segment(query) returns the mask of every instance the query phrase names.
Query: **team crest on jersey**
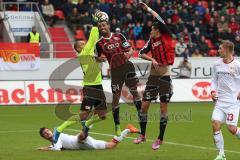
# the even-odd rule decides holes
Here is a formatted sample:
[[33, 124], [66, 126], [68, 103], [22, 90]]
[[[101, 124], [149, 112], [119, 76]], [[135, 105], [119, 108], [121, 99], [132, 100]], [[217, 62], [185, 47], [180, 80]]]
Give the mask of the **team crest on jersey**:
[[131, 45], [127, 42], [123, 42], [122, 45], [123, 48], [129, 48], [130, 46]]
[[237, 71], [235, 67], [233, 66], [231, 66], [230, 69], [230, 73], [233, 75], [237, 74]]

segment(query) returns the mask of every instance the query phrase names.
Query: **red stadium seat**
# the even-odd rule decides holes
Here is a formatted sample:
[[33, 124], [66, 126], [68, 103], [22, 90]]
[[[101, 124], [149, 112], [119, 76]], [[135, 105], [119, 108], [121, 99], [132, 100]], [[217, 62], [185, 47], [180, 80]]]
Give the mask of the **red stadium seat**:
[[63, 27], [56, 27], [52, 28], [48, 28], [48, 30], [50, 33], [53, 44], [55, 57], [58, 58], [71, 58], [76, 57], [75, 52], [65, 30]]
[[143, 40], [136, 40], [136, 48], [138, 49], [142, 49], [144, 47], [145, 43], [145, 41]]
[[208, 53], [208, 56], [212, 56], [213, 57], [217, 56], [218, 53], [216, 49], [210, 49]]
[[202, 1], [201, 2], [201, 6], [205, 8], [205, 9], [208, 8], [208, 2], [204, 0]]
[[78, 40], [86, 40], [85, 34], [83, 30], [77, 30], [75, 34], [75, 39]]
[[133, 49], [135, 49], [136, 48], [135, 41], [133, 40], [128, 40], [128, 41]]
[[65, 18], [64, 14], [62, 10], [55, 10], [54, 13], [54, 15], [58, 17], [60, 20], [64, 20]]
[[211, 40], [206, 39], [205, 41], [210, 49], [213, 49], [214, 47], [214, 45], [213, 45]]
[[133, 53], [132, 57], [137, 58], [139, 57], [139, 51], [138, 50], [134, 50]]

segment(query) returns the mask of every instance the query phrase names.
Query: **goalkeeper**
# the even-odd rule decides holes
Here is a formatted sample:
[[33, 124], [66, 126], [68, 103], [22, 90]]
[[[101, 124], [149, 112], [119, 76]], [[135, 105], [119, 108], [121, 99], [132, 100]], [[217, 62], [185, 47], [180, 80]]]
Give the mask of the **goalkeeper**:
[[[98, 21], [102, 21], [104, 17], [103, 12], [97, 11], [93, 16], [93, 24], [88, 41], [80, 40], [74, 43], [74, 48], [77, 53], [77, 57], [79, 61], [84, 75], [83, 84], [83, 100], [81, 106], [80, 112], [80, 116], [79, 116], [72, 117], [57, 128], [54, 129], [53, 138], [53, 142], [56, 143], [61, 132], [66, 128], [78, 122], [79, 122], [79, 117], [83, 127], [84, 138], [88, 137], [88, 132], [89, 128], [92, 124], [105, 119], [106, 117], [105, 115], [107, 110], [106, 103], [106, 98], [103, 90], [102, 83], [102, 77], [100, 65], [96, 61], [94, 55], [94, 51], [95, 45], [99, 38], [99, 34], [98, 27], [96, 27]], [[93, 109], [93, 114], [89, 119], [90, 112], [91, 114]], [[104, 62], [104, 57], [103, 60]], [[94, 106], [94, 111], [93, 108]]]

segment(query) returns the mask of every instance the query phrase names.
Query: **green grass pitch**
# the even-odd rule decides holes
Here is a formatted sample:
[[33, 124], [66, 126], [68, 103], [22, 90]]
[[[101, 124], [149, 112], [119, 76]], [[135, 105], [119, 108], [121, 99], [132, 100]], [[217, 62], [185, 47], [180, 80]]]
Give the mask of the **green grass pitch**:
[[[138, 135], [131, 135], [120, 143], [117, 148], [110, 150], [71, 151], [51, 152], [37, 151], [38, 146], [39, 147], [48, 145], [48, 142], [42, 139], [39, 135], [38, 131], [40, 127], [45, 126], [52, 128], [62, 123], [64, 121], [56, 117], [54, 110], [55, 109], [54, 105], [24, 106], [0, 106], [0, 160], [80, 160], [92, 160], [96, 159], [103, 160], [122, 160], [126, 159], [149, 160], [213, 160], [218, 152], [214, 148], [212, 136], [211, 123], [211, 115], [213, 107], [213, 103], [169, 103], [169, 121], [165, 135], [165, 143], [161, 146], [159, 150], [155, 151], [151, 150], [151, 142], [157, 137], [159, 130], [159, 104], [152, 104], [149, 111], [149, 117], [150, 121], [147, 126], [147, 142], [142, 144], [136, 145], [132, 143], [131, 137], [135, 137]], [[108, 141], [112, 139], [111, 135], [114, 134], [114, 126], [111, 113], [109, 114], [106, 121], [96, 123], [91, 130], [92, 134], [89, 134], [94, 138]], [[240, 160], [240, 140], [233, 136], [226, 130], [226, 126], [224, 126], [223, 131], [225, 142], [226, 155], [228, 160]], [[122, 104], [120, 109], [121, 115], [121, 127], [123, 128], [129, 123], [131, 123], [138, 127], [136, 119], [136, 114], [135, 107]], [[81, 124], [70, 127], [73, 130], [66, 130], [67, 133], [73, 134], [77, 134], [77, 131], [81, 129]], [[77, 113], [79, 107], [75, 105], [71, 107], [71, 111]], [[108, 135], [102, 135], [100, 134], [110, 134]]]

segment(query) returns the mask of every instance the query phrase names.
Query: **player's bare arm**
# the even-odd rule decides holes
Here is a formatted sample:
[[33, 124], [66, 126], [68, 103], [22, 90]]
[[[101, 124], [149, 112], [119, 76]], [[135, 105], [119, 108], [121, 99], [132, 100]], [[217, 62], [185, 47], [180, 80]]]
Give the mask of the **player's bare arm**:
[[51, 148], [50, 146], [46, 146], [44, 147], [39, 147], [38, 150], [45, 151], [51, 151], [50, 147]]
[[142, 2], [139, 3], [139, 4], [142, 8], [142, 9], [151, 13], [155, 18], [159, 16], [156, 12], [149, 7], [147, 6], [148, 5]]
[[95, 58], [96, 62], [101, 63], [107, 61], [106, 57], [104, 56], [99, 57], [95, 56]]
[[162, 17], [156, 12], [149, 7], [145, 3], [142, 2], [138, 4], [142, 7], [142, 9], [152, 14], [153, 17], [157, 19], [160, 23], [159, 24], [161, 29], [164, 33], [168, 33], [173, 39], [176, 39], [176, 35], [173, 34], [169, 29]]
[[130, 50], [128, 52], [124, 52], [124, 56], [125, 55], [127, 59], [130, 59], [133, 53], [133, 49], [131, 47]]
[[218, 99], [217, 98], [216, 91], [212, 91], [211, 93], [211, 97], [214, 102]]
[[159, 68], [159, 65], [157, 61], [153, 58], [152, 58], [146, 54], [141, 54], [140, 58], [147, 60], [152, 62], [152, 64], [156, 70], [157, 69]]

